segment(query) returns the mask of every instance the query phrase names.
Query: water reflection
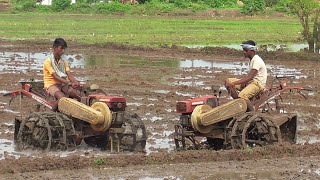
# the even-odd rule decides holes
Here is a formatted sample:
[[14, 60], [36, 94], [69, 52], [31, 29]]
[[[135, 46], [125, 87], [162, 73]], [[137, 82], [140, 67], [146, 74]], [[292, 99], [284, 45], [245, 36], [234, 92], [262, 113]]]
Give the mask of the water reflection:
[[[184, 60], [180, 61], [180, 68], [188, 68], [186, 69], [193, 68], [199, 68], [214, 69], [229, 70], [235, 75], [240, 75], [248, 73], [249, 61], [240, 61], [230, 62], [212, 61], [208, 61], [197, 59], [194, 60]], [[276, 75], [293, 75], [297, 77], [298, 78], [305, 77], [307, 77], [302, 74], [301, 70], [288, 68], [285, 67], [280, 65], [272, 65], [266, 64], [267, 68], [270, 74], [275, 76]], [[207, 73], [211, 73], [213, 72], [209, 72]]]
[[[319, 144], [320, 142], [320, 137], [313, 136], [309, 136], [305, 135], [303, 136], [298, 134], [296, 140], [296, 144], [302, 144], [300, 145], [311, 144]], [[305, 127], [304, 131], [306, 129]]]
[[274, 172], [266, 170], [261, 170], [263, 171], [255, 172], [241, 172], [227, 171], [213, 174], [204, 176], [204, 177], [200, 179], [204, 179], [209, 180], [214, 179], [230, 179], [239, 180], [248, 179], [252, 180], [265, 179], [273, 179], [276, 172]]
[[[41, 71], [43, 67], [43, 62], [49, 57], [50, 57], [51, 53], [46, 52], [38, 53], [33, 53], [11, 52], [3, 52], [1, 53], [0, 54], [0, 71], [3, 72], [13, 73], [18, 72], [24, 72], [33, 70], [37, 71]], [[70, 67], [75, 68], [73, 67], [83, 68], [84, 66], [84, 60], [82, 56], [83, 55], [66, 55], [65, 57], [67, 61], [68, 60]]]
[[[242, 75], [247, 73], [249, 64], [248, 65], [249, 61], [244, 61], [246, 62], [240, 61], [231, 62], [221, 61], [208, 61], [200, 59], [172, 60], [163, 59], [153, 60], [148, 59], [140, 57], [124, 56], [117, 56], [113, 57], [105, 55], [101, 55], [97, 56], [91, 56], [87, 57], [85, 61], [87, 66], [97, 66], [120, 67], [164, 67], [181, 68], [187, 71], [191, 71], [194, 69], [212, 69], [206, 73], [218, 73], [222, 70], [229, 70], [232, 74], [237, 75]], [[306, 78], [306, 76], [302, 74], [301, 70], [288, 68], [281, 66], [267, 65], [267, 69], [269, 70], [270, 75], [274, 76], [279, 75], [291, 75], [296, 76], [297, 79], [302, 78]]]
[[207, 61], [199, 59], [192, 60], [186, 59], [188, 60], [180, 61], [179, 66], [181, 68], [192, 68], [190, 67], [197, 68], [213, 68], [230, 69], [234, 69], [239, 68], [237, 69], [244, 67], [248, 67], [242, 62], [221, 62]]
[[[258, 45], [259, 52], [260, 51], [280, 51], [293, 52], [297, 52], [302, 51], [306, 48], [308, 48], [308, 44], [300, 43], [296, 43], [294, 44], [266, 44]], [[213, 47], [222, 47], [239, 50], [242, 50], [240, 44], [231, 44], [227, 45], [185, 45], [185, 47], [192, 48], [196, 48]]]
[[[187, 71], [192, 71], [195, 69], [208, 69], [208, 73], [216, 73], [223, 72], [220, 70], [229, 70], [232, 74], [237, 75], [241, 75], [247, 73], [248, 69], [248, 62], [238, 61], [233, 62], [219, 61], [208, 61], [200, 59], [173, 60], [163, 59], [151, 60], [146, 58], [131, 56], [121, 56], [99, 55], [93, 55], [89, 56], [83, 55], [66, 55], [66, 58], [72, 68], [84, 68], [88, 66], [95, 66], [122, 67], [137, 67], [135, 68], [144, 67], [162, 67], [181, 68]], [[3, 73], [9, 73], [24, 72], [33, 70], [40, 71], [42, 70], [44, 60], [50, 56], [50, 53], [46, 52], [38, 53], [7, 52], [2, 52], [4, 53], [0, 53], [0, 70]], [[271, 75], [293, 75], [300, 79], [302, 77], [307, 78], [297, 69], [292, 69], [281, 66], [267, 65], [268, 71], [269, 69]]]
[[152, 59], [152, 60], [144, 58], [133, 56], [120, 56], [100, 55], [94, 55], [90, 56], [87, 56], [86, 59], [85, 65], [88, 66], [105, 66], [117, 68], [118, 67], [174, 67], [172, 68], [178, 67], [178, 61], [174, 60], [162, 59], [157, 59], [159, 60]]
[[162, 132], [152, 132], [154, 129], [150, 128], [149, 131], [151, 132], [151, 136], [149, 136], [146, 144], [145, 151], [146, 149], [146, 154], [149, 155], [150, 153], [162, 151], [169, 151], [169, 152], [173, 150], [175, 146], [171, 136], [174, 132], [173, 131], [165, 130]]
[[0, 160], [2, 160], [6, 158], [7, 157], [15, 157], [13, 158], [17, 159], [24, 155], [30, 155], [31, 153], [27, 151], [23, 152], [18, 152], [15, 150], [15, 146], [13, 142], [13, 141], [6, 139], [0, 139]]

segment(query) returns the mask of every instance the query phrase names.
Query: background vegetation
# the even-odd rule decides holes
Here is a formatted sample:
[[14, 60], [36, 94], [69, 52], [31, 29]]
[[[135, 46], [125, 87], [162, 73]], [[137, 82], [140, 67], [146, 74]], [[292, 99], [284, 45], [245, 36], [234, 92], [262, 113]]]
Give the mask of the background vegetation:
[[[79, 33], [80, 36], [71, 37], [80, 41], [101, 42], [114, 42], [124, 44], [149, 45], [164, 45], [166, 46], [174, 44], [199, 44], [203, 45], [211, 43], [215, 44], [219, 43], [236, 42], [249, 34], [263, 42], [283, 42], [304, 41], [308, 43], [310, 52], [320, 53], [320, 2], [316, 0], [206, 0], [77, 0], [76, 4], [71, 4], [71, 0], [52, 0], [52, 6], [39, 5], [39, 0], [11, 0], [12, 7], [10, 13], [30, 12], [40, 14], [66, 14], [125, 15], [135, 15], [140, 16], [132, 19], [126, 18], [123, 23], [117, 23], [109, 19], [105, 22], [101, 19], [97, 20], [109, 31], [104, 30], [100, 30], [99, 24], [88, 22], [86, 29], [88, 31], [83, 34], [77, 30], [72, 31], [63, 28], [81, 28], [77, 22], [69, 22], [77, 19], [70, 19], [66, 18], [65, 21], [59, 23], [62, 27], [54, 33], [58, 33], [60, 29], [67, 34], [73, 35]], [[223, 22], [211, 21], [207, 27], [201, 20], [184, 22], [179, 20], [172, 20], [154, 19], [150, 20], [144, 19], [140, 20], [141, 16], [156, 15], [174, 15], [183, 16], [188, 15], [207, 14], [213, 13], [212, 18], [220, 9], [243, 13], [243, 14], [253, 16], [261, 14], [265, 17], [271, 14], [277, 12], [297, 18], [300, 22], [300, 32], [296, 24], [291, 24], [291, 28], [285, 29], [283, 22], [262, 20], [264, 22], [228, 21], [224, 20]], [[35, 36], [46, 37], [51, 36], [50, 30], [41, 31], [45, 28], [37, 24], [32, 25], [41, 29], [34, 32], [29, 31], [24, 34], [24, 30], [17, 32], [11, 38], [27, 37], [34, 33]], [[133, 22], [138, 19], [144, 24]], [[88, 38], [88, 34], [92, 34], [93, 37]], [[25, 23], [35, 23], [30, 20]], [[8, 34], [4, 33], [10, 38], [10, 30]], [[110, 30], [118, 26], [117, 30]], [[236, 28], [242, 29], [240, 31], [234, 30]], [[6, 18], [1, 22], [6, 23]], [[21, 27], [25, 26], [22, 21]], [[45, 26], [53, 27], [50, 24]], [[129, 1], [129, 3], [124, 3], [124, 1]]]
[[155, 14], [166, 14], [170, 13], [177, 14], [182, 14], [206, 11], [214, 9], [239, 9], [242, 13], [250, 15], [260, 14], [268, 10], [284, 12], [289, 12], [289, 4], [291, 0], [242, 0], [243, 5], [239, 5], [239, 0], [135, 0], [140, 4], [135, 4], [133, 5], [120, 3], [121, 0], [79, 0], [74, 4], [70, 4], [71, 0], [53, 0], [53, 6], [43, 6], [36, 2], [38, 0], [12, 0], [13, 7], [12, 11], [19, 12], [23, 11], [30, 12], [41, 12], [45, 13], [52, 12], [58, 12], [87, 13], [101, 13], [108, 14], [113, 13], [140, 14], [154, 15]]
[[232, 18], [220, 20], [210, 19], [191, 19], [187, 17], [170, 17], [170, 18], [159, 16], [125, 16], [103, 15], [99, 14], [93, 15], [50, 14], [40, 14], [26, 13], [17, 15], [9, 14], [0, 14], [0, 38], [10, 40], [32, 40], [53, 39], [56, 37], [62, 36], [70, 40], [87, 44], [98, 44], [109, 43], [124, 44], [142, 46], [163, 47], [175, 45], [198, 45], [207, 46], [211, 45], [240, 43], [247, 38], [252, 38], [261, 43], [283, 43], [299, 41], [301, 34], [301, 27], [297, 19], [291, 18], [279, 18], [275, 19], [250, 17], [251, 18], [236, 19]]

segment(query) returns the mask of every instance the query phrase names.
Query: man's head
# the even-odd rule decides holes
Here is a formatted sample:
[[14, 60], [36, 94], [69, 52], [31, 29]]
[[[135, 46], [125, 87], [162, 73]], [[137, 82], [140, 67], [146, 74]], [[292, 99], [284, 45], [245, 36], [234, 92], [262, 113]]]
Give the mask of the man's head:
[[57, 40], [56, 38], [53, 44], [53, 52], [55, 57], [59, 58], [64, 54], [66, 47], [67, 49], [67, 44], [65, 40], [61, 38], [57, 38]]
[[252, 59], [254, 55], [255, 55], [257, 50], [256, 43], [254, 41], [250, 40], [249, 40], [247, 41], [246, 41], [241, 44], [243, 51], [245, 57], [251, 59]]

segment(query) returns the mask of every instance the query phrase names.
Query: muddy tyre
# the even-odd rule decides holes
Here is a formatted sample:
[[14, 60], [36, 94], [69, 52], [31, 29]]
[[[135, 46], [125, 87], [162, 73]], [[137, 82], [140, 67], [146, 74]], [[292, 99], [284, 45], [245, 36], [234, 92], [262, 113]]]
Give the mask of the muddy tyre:
[[43, 150], [48, 151], [53, 149], [57, 149], [64, 150], [75, 146], [74, 139], [75, 132], [72, 120], [60, 113], [53, 113], [44, 112], [40, 113], [33, 113], [25, 119], [21, 120], [21, 123], [16, 122], [16, 130], [20, 126], [15, 135], [16, 142], [18, 150], [21, 150], [31, 148], [35, 149], [39, 148]]
[[280, 130], [268, 115], [261, 113], [254, 113], [250, 112], [243, 115], [236, 120], [233, 126], [230, 137], [231, 137], [231, 145], [233, 149], [244, 149], [248, 147], [252, 148], [258, 146], [263, 146], [277, 143], [282, 141], [281, 136]]
[[123, 134], [121, 136], [121, 145], [124, 150], [135, 151], [142, 151], [145, 149], [147, 137], [145, 125], [141, 119], [138, 115], [134, 113], [135, 114], [126, 113], [125, 116], [124, 124], [122, 126], [125, 130]]

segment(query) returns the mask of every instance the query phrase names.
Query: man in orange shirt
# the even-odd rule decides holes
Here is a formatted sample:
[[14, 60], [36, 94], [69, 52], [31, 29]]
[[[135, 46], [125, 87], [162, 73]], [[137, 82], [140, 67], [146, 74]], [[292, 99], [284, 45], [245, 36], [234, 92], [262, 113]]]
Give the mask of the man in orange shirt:
[[65, 40], [61, 38], [56, 38], [53, 44], [53, 54], [48, 58], [44, 61], [43, 71], [44, 87], [49, 94], [57, 99], [57, 101], [54, 105], [52, 110], [57, 111], [58, 101], [63, 97], [68, 96], [71, 98], [75, 98], [80, 102], [81, 98], [76, 90], [80, 88], [80, 83], [71, 75], [69, 66], [67, 62], [63, 57], [64, 52], [67, 47], [67, 44]]

